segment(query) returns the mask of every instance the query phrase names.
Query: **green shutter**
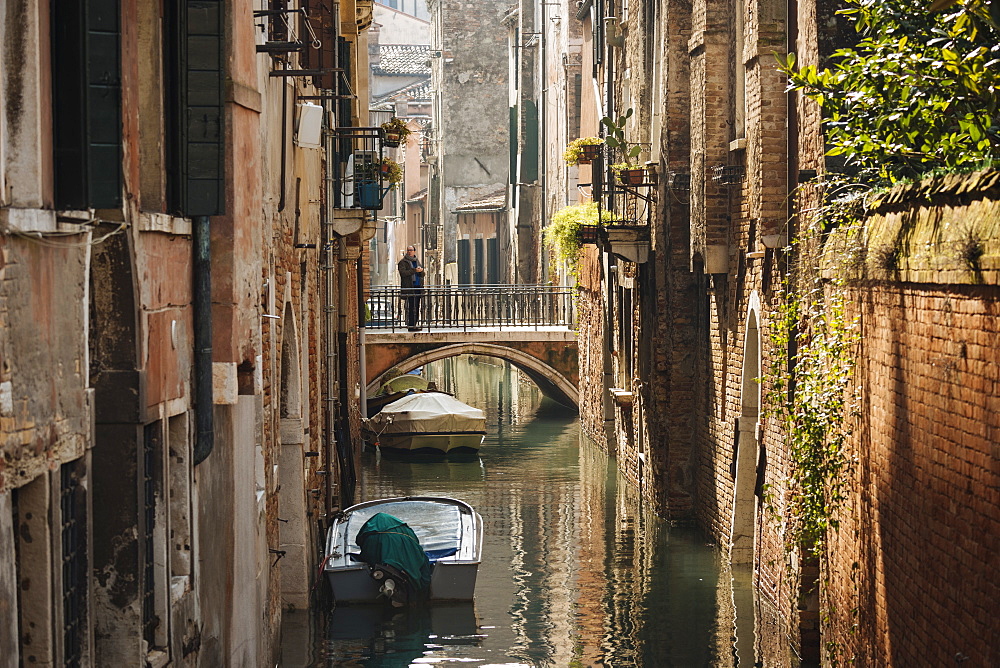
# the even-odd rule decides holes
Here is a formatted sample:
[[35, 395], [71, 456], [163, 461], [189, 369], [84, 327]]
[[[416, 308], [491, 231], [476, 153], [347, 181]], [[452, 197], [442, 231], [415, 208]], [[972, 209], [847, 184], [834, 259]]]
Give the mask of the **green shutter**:
[[482, 238], [476, 238], [474, 241], [474, 283], [478, 285], [483, 284], [485, 276], [485, 263], [484, 244]]
[[115, 0], [52, 0], [52, 34], [54, 169], [56, 206], [69, 209], [96, 208], [119, 208], [122, 201], [122, 135], [119, 1]]
[[499, 283], [499, 241], [497, 237], [492, 237], [487, 240], [487, 282], [494, 285]]
[[471, 284], [470, 247], [470, 241], [467, 239], [460, 239], [457, 241], [458, 269], [458, 280], [460, 285], [467, 285]]
[[539, 122], [537, 106], [532, 100], [526, 100], [524, 104], [525, 118], [524, 143], [521, 158], [521, 182], [530, 183], [538, 181], [539, 175]]
[[206, 216], [224, 214], [224, 113], [222, 88], [223, 78], [223, 3], [219, 0], [175, 0], [171, 12], [171, 64], [172, 83], [170, 94], [173, 101], [169, 130], [171, 141], [170, 198], [173, 210], [187, 216]]

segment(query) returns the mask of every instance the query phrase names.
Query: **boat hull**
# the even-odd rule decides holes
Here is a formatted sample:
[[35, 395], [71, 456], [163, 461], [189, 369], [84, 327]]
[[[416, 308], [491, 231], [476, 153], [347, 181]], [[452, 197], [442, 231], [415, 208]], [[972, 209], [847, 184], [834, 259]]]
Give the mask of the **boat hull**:
[[477, 433], [428, 433], [406, 434], [382, 434], [378, 440], [379, 448], [407, 452], [436, 451], [444, 453], [469, 453], [476, 452], [481, 448], [486, 432]]
[[[433, 566], [428, 601], [473, 601], [478, 572], [479, 562], [474, 563], [437, 563]], [[331, 570], [327, 570], [327, 578], [336, 601], [342, 603], [374, 603], [380, 601], [380, 584], [370, 576], [370, 568], [366, 565], [362, 564], [356, 567]]]
[[[324, 573], [331, 587], [334, 598], [338, 603], [375, 603], [384, 600], [380, 596], [381, 583], [371, 577], [372, 568], [354, 557], [359, 551], [356, 541], [358, 531], [365, 521], [377, 512], [386, 512], [406, 522], [418, 537], [423, 548], [445, 548], [439, 553], [449, 553], [432, 560], [431, 579], [427, 601], [473, 601], [482, 548], [483, 524], [481, 516], [465, 502], [444, 497], [401, 497], [366, 502], [347, 509], [332, 523], [328, 532], [324, 564]], [[444, 518], [436, 524], [431, 526], [431, 517]]]

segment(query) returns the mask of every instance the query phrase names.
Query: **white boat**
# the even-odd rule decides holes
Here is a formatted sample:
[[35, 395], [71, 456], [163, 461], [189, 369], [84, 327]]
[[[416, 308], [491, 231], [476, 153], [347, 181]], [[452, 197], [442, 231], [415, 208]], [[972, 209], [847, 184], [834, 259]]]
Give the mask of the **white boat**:
[[446, 453], [473, 453], [479, 450], [485, 436], [485, 414], [482, 410], [468, 405], [448, 394], [439, 392], [415, 392], [384, 406], [380, 412], [368, 420], [369, 440], [374, 440], [380, 447], [400, 451], [436, 451]]
[[[400, 497], [366, 502], [352, 506], [338, 515], [328, 530], [323, 570], [331, 586], [334, 598], [339, 603], [373, 603], [384, 599], [397, 607], [415, 598], [433, 601], [472, 601], [482, 552], [483, 524], [481, 516], [466, 502], [445, 497]], [[426, 591], [420, 591], [407, 575], [392, 565], [362, 562], [358, 536], [361, 528], [379, 513], [398, 519], [411, 529], [430, 564], [430, 582]], [[399, 540], [399, 531], [386, 533]]]

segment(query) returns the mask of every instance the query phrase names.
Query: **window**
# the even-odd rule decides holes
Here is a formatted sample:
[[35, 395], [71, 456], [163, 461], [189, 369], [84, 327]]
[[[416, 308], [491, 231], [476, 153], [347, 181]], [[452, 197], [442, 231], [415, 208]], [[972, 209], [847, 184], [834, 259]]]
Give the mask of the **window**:
[[144, 426], [140, 496], [140, 547], [142, 558], [140, 591], [142, 630], [142, 636], [150, 649], [166, 647], [167, 643], [167, 587], [165, 568], [167, 560], [166, 549], [166, 520], [164, 516], [163, 491], [163, 422], [157, 421]]
[[165, 4], [165, 54], [168, 79], [167, 100], [166, 147], [168, 151], [168, 166], [167, 193], [171, 212], [189, 216], [209, 216], [224, 213], [223, 152], [224, 122], [222, 84], [222, 55], [223, 21], [221, 0], [171, 0]]
[[86, 507], [85, 490], [81, 483], [85, 473], [85, 462], [81, 459], [63, 465], [60, 470], [60, 500], [61, 522], [60, 526], [62, 575], [61, 592], [63, 617], [62, 630], [63, 666], [78, 666], [83, 662], [85, 648], [88, 572], [86, 541]]
[[57, 207], [65, 209], [119, 208], [122, 200], [122, 138], [119, 4], [117, 0], [52, 0], [52, 86], [55, 201]]

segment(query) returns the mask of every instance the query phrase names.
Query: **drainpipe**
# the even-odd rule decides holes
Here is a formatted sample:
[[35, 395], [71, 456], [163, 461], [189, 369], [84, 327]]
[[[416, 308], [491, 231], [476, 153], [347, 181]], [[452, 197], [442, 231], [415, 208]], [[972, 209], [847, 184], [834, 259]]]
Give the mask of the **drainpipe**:
[[367, 379], [365, 337], [366, 331], [365, 327], [366, 317], [364, 295], [363, 256], [359, 255], [357, 262], [356, 283], [358, 310], [358, 338], [360, 385], [360, 395], [359, 399], [362, 418], [367, 418]]
[[[282, 97], [281, 160], [280, 171], [280, 188], [278, 208], [278, 212], [282, 212], [285, 207], [287, 147], [288, 138], [287, 135], [287, 125], [288, 95], [286, 87], [286, 77], [281, 77], [280, 82]], [[287, 69], [287, 63], [282, 60], [282, 70]]]
[[212, 349], [211, 290], [210, 272], [211, 268], [209, 216], [196, 216], [192, 218], [193, 232], [193, 302], [195, 407], [196, 417], [196, 441], [194, 449], [194, 463], [199, 464], [209, 456], [214, 446], [212, 367], [213, 358]]

